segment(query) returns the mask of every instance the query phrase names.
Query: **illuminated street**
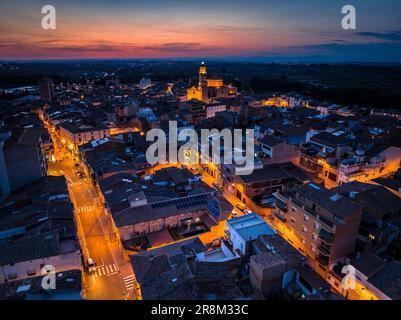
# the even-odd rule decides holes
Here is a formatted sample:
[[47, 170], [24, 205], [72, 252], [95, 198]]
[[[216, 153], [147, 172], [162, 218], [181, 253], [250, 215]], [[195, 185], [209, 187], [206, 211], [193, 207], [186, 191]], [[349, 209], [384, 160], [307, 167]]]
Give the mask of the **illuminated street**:
[[134, 289], [135, 285], [135, 278], [127, 255], [124, 251], [112, 228], [110, 218], [105, 212], [103, 205], [100, 201], [97, 191], [92, 185], [87, 177], [81, 179], [77, 178], [76, 173], [77, 168], [71, 158], [71, 154], [61, 144], [54, 134], [52, 134], [55, 144], [55, 159], [61, 159], [54, 162], [49, 162], [48, 175], [64, 175], [67, 181], [70, 197], [73, 202], [79, 237], [83, 255], [86, 262], [89, 257], [96, 263], [96, 270], [91, 272], [84, 270], [84, 279], [85, 298], [95, 300], [104, 299], [108, 300], [115, 299], [133, 299], [136, 290], [136, 298], [138, 298], [138, 290]]
[[350, 4], [293, 1], [289, 6], [275, 1], [175, 3], [126, 1], [107, 3], [44, 4], [34, 0], [20, 6], [17, 1], [0, 4], [5, 45], [0, 51], [0, 300], [89, 300], [81, 305], [93, 305], [95, 300], [125, 301], [122, 305], [133, 310], [135, 318], [176, 319], [196, 315], [213, 318], [252, 315], [252, 301], [322, 301], [373, 300], [401, 300], [401, 45], [397, 0], [375, 7], [371, 0]]

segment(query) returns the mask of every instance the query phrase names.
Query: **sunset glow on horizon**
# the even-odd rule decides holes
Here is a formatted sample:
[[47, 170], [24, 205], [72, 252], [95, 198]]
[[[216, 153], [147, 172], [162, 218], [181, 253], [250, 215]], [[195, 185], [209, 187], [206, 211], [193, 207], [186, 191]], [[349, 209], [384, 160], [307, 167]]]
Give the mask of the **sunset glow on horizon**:
[[[42, 15], [40, 11], [45, 2], [39, 1], [17, 1], [0, 3], [0, 40], [2, 44], [0, 48], [0, 59], [42, 59], [109, 58], [224, 57], [228, 56], [245, 57], [257, 57], [286, 55], [290, 56], [335, 54], [339, 48], [343, 55], [352, 57], [365, 52], [372, 46], [372, 52], [385, 52], [384, 48], [390, 44], [396, 56], [401, 52], [399, 39], [401, 27], [396, 13], [401, 7], [400, 2], [392, 1], [380, 11], [375, 8], [376, 20], [372, 19], [373, 9], [367, 3], [375, 1], [355, 1], [355, 5], [360, 5], [357, 30], [345, 32], [340, 27], [342, 2], [338, 1], [321, 6], [318, 1], [310, 1], [306, 4], [301, 4], [296, 1], [287, 1], [284, 6], [280, 1], [249, 1], [245, 3], [241, 1], [234, 1], [217, 3], [207, 0], [195, 3], [180, 1], [86, 1], [84, 5], [78, 1], [52, 1], [57, 11], [57, 30], [43, 30], [40, 25]], [[394, 33], [395, 37], [391, 38], [386, 36]]]

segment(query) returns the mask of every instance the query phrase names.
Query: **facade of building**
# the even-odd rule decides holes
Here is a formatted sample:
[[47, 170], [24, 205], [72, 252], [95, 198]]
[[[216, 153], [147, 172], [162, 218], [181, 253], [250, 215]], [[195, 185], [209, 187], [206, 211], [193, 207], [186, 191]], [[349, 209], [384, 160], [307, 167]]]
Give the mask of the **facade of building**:
[[209, 102], [214, 99], [219, 98], [227, 98], [235, 96], [237, 93], [237, 88], [233, 87], [234, 86], [224, 84], [222, 79], [207, 79], [207, 70], [206, 66], [203, 61], [199, 69], [199, 80], [197, 86], [193, 86], [187, 90], [187, 101], [194, 99], [205, 102]]
[[299, 242], [298, 250], [302, 252], [307, 258], [308, 264], [316, 271], [324, 276], [334, 265], [337, 262], [353, 252], [362, 215], [362, 207], [353, 201], [334, 192], [312, 183], [290, 191], [280, 191], [275, 194], [277, 198], [275, 215], [295, 237]]
[[259, 236], [264, 235], [273, 235], [277, 233], [259, 216], [255, 213], [251, 213], [253, 214], [246, 215], [228, 220], [227, 220], [225, 233], [229, 242], [232, 247], [233, 253], [237, 256], [249, 256], [251, 251], [251, 247], [252, 241], [255, 241]]
[[206, 110], [206, 118], [211, 118], [215, 117], [215, 116], [217, 112], [221, 112], [226, 110], [226, 105], [222, 104], [209, 104], [211, 105], [207, 105]]
[[57, 272], [81, 269], [81, 252], [77, 234], [76, 224], [72, 205], [69, 197], [65, 178], [61, 176], [46, 176], [33, 183], [20, 189], [7, 198], [0, 211], [0, 238], [4, 241], [0, 242], [0, 283], [9, 282], [41, 275], [44, 267], [49, 265], [54, 267]]
[[351, 181], [368, 182], [379, 177], [383, 177], [395, 172], [399, 168], [401, 161], [401, 148], [379, 143], [365, 148], [352, 146], [352, 141], [348, 140], [344, 135], [336, 135], [324, 132], [307, 137], [307, 143], [301, 147], [299, 164], [306, 169], [315, 172], [319, 178], [323, 179], [326, 186], [330, 188], [338, 186]]
[[110, 130], [106, 127], [102, 125], [97, 126], [85, 125], [80, 125], [78, 126], [69, 122], [65, 122], [58, 125], [58, 128], [61, 139], [65, 139], [65, 142], [68, 142], [67, 147], [72, 150], [76, 146], [84, 144], [93, 140], [97, 140], [104, 139], [110, 137]]
[[41, 99], [51, 102], [53, 101], [55, 95], [54, 91], [54, 87], [53, 82], [51, 79], [47, 78], [44, 78], [39, 80], [39, 90]]
[[290, 162], [295, 163], [299, 163], [299, 148], [294, 145], [286, 143], [284, 140], [277, 138], [273, 136], [267, 136], [259, 140], [259, 144], [262, 151], [264, 155], [263, 162], [265, 164], [274, 164]]
[[0, 142], [0, 174], [2, 178], [0, 185], [0, 196], [6, 196], [19, 188], [37, 180], [47, 174], [47, 164], [41, 136], [41, 130], [37, 128], [26, 128], [16, 132], [10, 132], [2, 134], [3, 138]]

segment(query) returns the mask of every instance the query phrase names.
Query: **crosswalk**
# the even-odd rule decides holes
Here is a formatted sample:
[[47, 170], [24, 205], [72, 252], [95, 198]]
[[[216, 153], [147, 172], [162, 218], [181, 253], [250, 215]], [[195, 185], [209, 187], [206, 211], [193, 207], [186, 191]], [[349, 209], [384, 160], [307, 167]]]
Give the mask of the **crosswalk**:
[[110, 265], [105, 265], [96, 267], [94, 274], [96, 278], [99, 277], [115, 274], [119, 272], [119, 270], [116, 264], [108, 264]]
[[134, 289], [135, 285], [135, 275], [129, 275], [131, 276], [127, 276], [123, 278], [125, 286], [127, 291], [129, 291], [133, 289]]
[[96, 209], [96, 205], [89, 205], [87, 206], [83, 206], [76, 208], [76, 212], [78, 213], [82, 213], [94, 211]]
[[67, 183], [68, 187], [81, 186], [83, 186], [87, 184], [86, 182], [82, 181], [68, 181]]

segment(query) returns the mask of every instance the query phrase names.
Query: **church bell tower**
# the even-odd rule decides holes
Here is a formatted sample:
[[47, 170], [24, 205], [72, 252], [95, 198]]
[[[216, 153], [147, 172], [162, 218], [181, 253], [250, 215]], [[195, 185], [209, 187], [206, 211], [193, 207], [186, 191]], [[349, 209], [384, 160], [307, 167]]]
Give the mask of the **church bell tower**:
[[206, 66], [204, 62], [202, 62], [199, 69], [199, 84], [198, 82], [199, 87], [206, 87], [207, 85], [207, 71]]

